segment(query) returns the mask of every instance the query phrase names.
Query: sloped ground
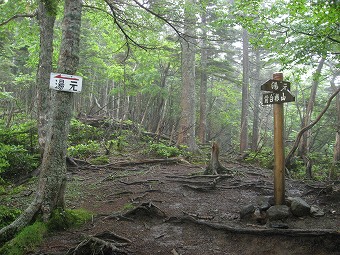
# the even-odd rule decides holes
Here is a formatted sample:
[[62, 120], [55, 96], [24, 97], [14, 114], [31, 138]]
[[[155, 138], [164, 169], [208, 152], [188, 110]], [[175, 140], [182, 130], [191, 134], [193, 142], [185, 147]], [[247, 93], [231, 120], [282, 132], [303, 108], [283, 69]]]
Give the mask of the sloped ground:
[[[289, 230], [272, 229], [253, 220], [240, 220], [239, 213], [242, 207], [251, 203], [255, 205], [259, 196], [273, 195], [272, 171], [235, 163], [220, 162], [225, 166], [232, 170], [233, 174], [218, 178], [214, 176], [198, 176], [204, 172], [204, 166], [182, 162], [175, 164], [142, 164], [113, 168], [115, 164], [100, 168], [90, 168], [70, 169], [67, 196], [67, 207], [72, 208], [84, 208], [94, 213], [93, 221], [88, 223], [80, 229], [50, 234], [35, 254], [66, 254], [69, 249], [78, 245], [85, 237], [106, 233], [116, 237], [121, 236], [119, 249], [126, 253], [111, 253], [115, 254], [208, 254], [340, 254], [340, 201], [339, 184], [313, 183], [305, 183], [287, 180], [286, 189], [288, 195], [301, 197], [312, 205], [318, 205], [325, 213], [324, 217], [314, 218], [309, 216], [304, 218], [290, 218], [287, 222]], [[289, 231], [293, 229], [310, 230], [314, 229], [337, 231], [338, 235], [299, 235]]]

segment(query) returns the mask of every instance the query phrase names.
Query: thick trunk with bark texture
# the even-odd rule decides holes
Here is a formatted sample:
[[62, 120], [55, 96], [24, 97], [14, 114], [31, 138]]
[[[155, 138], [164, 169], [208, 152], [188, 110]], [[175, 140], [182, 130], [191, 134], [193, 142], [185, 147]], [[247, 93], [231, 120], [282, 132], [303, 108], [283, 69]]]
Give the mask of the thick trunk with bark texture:
[[48, 124], [50, 115], [49, 114], [49, 103], [51, 99], [51, 91], [47, 88], [47, 84], [49, 84], [50, 74], [52, 71], [53, 40], [54, 23], [56, 16], [50, 11], [49, 13], [46, 9], [45, 5], [39, 1], [38, 18], [40, 29], [40, 47], [39, 62], [39, 66], [36, 79], [37, 88], [38, 122], [38, 139], [41, 150], [43, 152], [45, 146], [47, 133]]
[[[42, 213], [43, 220], [48, 220], [51, 215], [52, 211], [58, 207], [64, 207], [64, 193], [66, 185], [66, 158], [67, 140], [69, 132], [69, 123], [71, 118], [72, 102], [73, 94], [71, 93], [58, 91], [53, 98], [51, 105], [53, 109], [47, 135], [45, 149], [41, 169], [38, 187], [35, 198], [28, 208], [24, 212], [24, 213], [11, 224], [0, 230], [0, 243], [10, 239], [21, 229], [31, 222], [35, 215]], [[64, 15], [64, 19], [62, 25], [62, 40], [58, 65], [58, 73], [74, 74], [78, 66], [79, 58], [79, 48], [82, 0], [65, 0]]]

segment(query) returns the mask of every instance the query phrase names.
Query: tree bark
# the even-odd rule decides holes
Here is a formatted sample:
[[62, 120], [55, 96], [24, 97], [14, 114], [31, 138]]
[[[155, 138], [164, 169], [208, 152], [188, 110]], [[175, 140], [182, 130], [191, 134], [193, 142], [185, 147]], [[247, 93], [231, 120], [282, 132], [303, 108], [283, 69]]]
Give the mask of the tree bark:
[[182, 53], [181, 51], [182, 65], [182, 82], [181, 109], [181, 113], [179, 129], [178, 134], [177, 144], [183, 144], [187, 146], [189, 151], [193, 152], [199, 150], [195, 140], [195, 27], [196, 19], [194, 14], [192, 11], [192, 7], [194, 4], [194, 0], [186, 0], [186, 6], [184, 16], [184, 33], [181, 39], [181, 45]]
[[255, 63], [256, 63], [254, 79], [255, 80], [254, 89], [254, 107], [253, 120], [252, 139], [251, 148], [254, 152], [258, 149], [259, 137], [259, 129], [260, 131], [259, 125], [260, 105], [261, 92], [260, 87], [258, 84], [260, 76], [261, 65], [260, 58], [260, 52], [258, 48], [255, 55], [256, 55]]
[[245, 152], [248, 148], [248, 123], [249, 101], [249, 42], [248, 33], [244, 28], [243, 30], [243, 37], [242, 35], [243, 41], [243, 73], [242, 94], [242, 102], [241, 123], [240, 144], [240, 151], [241, 153]]
[[[52, 114], [51, 122], [48, 126], [48, 130], [38, 186], [35, 198], [26, 210], [11, 224], [0, 230], [0, 243], [9, 240], [21, 229], [31, 222], [36, 214], [41, 213], [44, 221], [50, 218], [52, 211], [58, 207], [64, 208], [64, 193], [66, 185], [66, 157], [67, 141], [71, 116], [73, 93], [57, 91], [55, 95], [54, 99], [51, 105], [53, 109]], [[62, 39], [58, 65], [58, 73], [74, 74], [78, 66], [79, 58], [79, 50], [81, 16], [82, 4], [82, 0], [65, 0], [64, 11], [64, 17], [62, 25]]]
[[[335, 179], [337, 176], [337, 172], [339, 168], [340, 164], [340, 97], [339, 92], [336, 97], [336, 127], [335, 140], [333, 156], [333, 162], [329, 175], [330, 179]], [[334, 91], [338, 90], [337, 89], [335, 85], [335, 78], [340, 74], [335, 74], [331, 82], [331, 86]]]
[[49, 104], [51, 99], [51, 91], [47, 88], [47, 84], [49, 84], [50, 74], [52, 71], [53, 42], [54, 25], [56, 14], [51, 11], [46, 10], [45, 4], [40, 0], [38, 10], [38, 18], [40, 30], [40, 43], [39, 66], [36, 79], [37, 91], [38, 121], [38, 139], [41, 151], [43, 153], [46, 141], [47, 131], [50, 116], [49, 112], [50, 106]]
[[207, 46], [206, 19], [206, 8], [204, 9], [202, 13], [202, 35], [201, 56], [201, 76], [200, 97], [200, 111], [199, 128], [199, 132], [198, 136], [201, 143], [205, 143], [206, 141], [206, 128], [207, 122], [206, 124], [207, 110], [207, 83], [208, 79], [207, 72], [207, 61], [208, 57]]

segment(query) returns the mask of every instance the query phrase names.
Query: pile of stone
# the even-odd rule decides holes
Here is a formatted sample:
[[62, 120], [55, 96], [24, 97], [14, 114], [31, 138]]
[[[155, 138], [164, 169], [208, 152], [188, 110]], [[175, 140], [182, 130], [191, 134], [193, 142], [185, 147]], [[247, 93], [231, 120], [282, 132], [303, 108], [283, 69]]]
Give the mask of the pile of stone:
[[277, 228], [288, 228], [288, 224], [284, 222], [289, 218], [294, 217], [302, 218], [307, 216], [318, 217], [323, 216], [324, 214], [323, 210], [317, 206], [313, 205], [309, 205], [306, 201], [299, 197], [290, 197], [286, 198], [286, 203], [283, 205], [274, 205], [274, 197], [268, 196], [262, 196], [258, 197], [256, 205], [251, 204], [247, 205], [240, 210], [240, 220], [254, 220], [261, 224], [266, 224], [270, 227]]

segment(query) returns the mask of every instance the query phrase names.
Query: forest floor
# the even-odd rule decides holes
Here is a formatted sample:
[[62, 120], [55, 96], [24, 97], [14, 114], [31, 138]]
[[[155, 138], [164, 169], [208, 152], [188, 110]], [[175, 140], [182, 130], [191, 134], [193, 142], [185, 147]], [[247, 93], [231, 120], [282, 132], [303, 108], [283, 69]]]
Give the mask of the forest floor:
[[[284, 223], [288, 225], [288, 229], [276, 229], [250, 218], [246, 220], [240, 219], [240, 208], [250, 204], [256, 204], [260, 197], [273, 195], [273, 171], [233, 161], [220, 160], [222, 164], [233, 172], [224, 176], [208, 176], [202, 175], [206, 166], [193, 164], [183, 161], [162, 162], [135, 158], [117, 161], [104, 167], [84, 166], [77, 168], [68, 168], [67, 208], [84, 208], [94, 213], [93, 219], [80, 228], [47, 234], [43, 244], [33, 254], [66, 254], [70, 249], [78, 246], [84, 239], [95, 236], [99, 239], [114, 242], [120, 251], [111, 254], [165, 254], [175, 255], [180, 254], [204, 255], [217, 254], [290, 254], [340, 254], [340, 183], [306, 182], [286, 179], [286, 195], [291, 196], [299, 196], [311, 205], [318, 205], [326, 215], [319, 217], [306, 216], [302, 218], [290, 217]], [[88, 251], [77, 254], [95, 254]], [[335, 236], [326, 232], [336, 232]], [[23, 194], [30, 194], [28, 189]], [[216, 185], [212, 186], [213, 181]]]

